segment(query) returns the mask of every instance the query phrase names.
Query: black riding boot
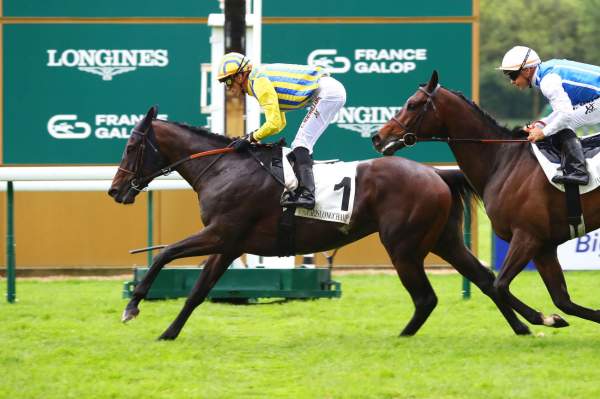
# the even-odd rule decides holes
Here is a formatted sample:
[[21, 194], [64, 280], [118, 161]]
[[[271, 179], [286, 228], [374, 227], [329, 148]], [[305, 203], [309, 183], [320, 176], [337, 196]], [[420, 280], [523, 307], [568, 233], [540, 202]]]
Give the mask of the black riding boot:
[[553, 182], [560, 184], [570, 183], [580, 185], [587, 185], [589, 181], [589, 178], [582, 146], [580, 141], [574, 132], [570, 130], [566, 130], [558, 133], [560, 136], [561, 163], [562, 175], [557, 174], [552, 179]]
[[281, 206], [288, 207], [294, 206], [309, 209], [313, 209], [315, 206], [315, 186], [312, 165], [313, 162], [308, 149], [304, 147], [298, 147], [293, 150], [293, 157], [295, 160], [293, 168], [298, 180], [298, 187], [295, 192], [295, 194], [282, 199]]

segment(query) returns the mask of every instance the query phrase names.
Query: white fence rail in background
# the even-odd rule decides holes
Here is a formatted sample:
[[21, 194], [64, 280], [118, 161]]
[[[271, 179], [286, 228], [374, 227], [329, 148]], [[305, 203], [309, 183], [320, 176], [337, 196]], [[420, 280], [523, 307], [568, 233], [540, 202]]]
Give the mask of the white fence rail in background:
[[[108, 191], [112, 180], [117, 171], [117, 166], [83, 166], [79, 167], [0, 167], [0, 191], [6, 191], [8, 180], [13, 182], [14, 191]], [[176, 171], [168, 175], [159, 177], [150, 183], [148, 190], [176, 190], [191, 189], [189, 185]]]
[[[6, 273], [7, 281], [7, 301], [12, 304], [16, 299], [16, 266], [14, 230], [14, 191], [60, 192], [73, 191], [108, 191], [112, 180], [117, 171], [117, 166], [72, 166], [68, 167], [0, 167], [0, 191], [5, 191], [7, 198], [7, 216], [6, 253], [7, 269]], [[148, 246], [152, 246], [152, 219], [153, 209], [152, 190], [180, 190], [191, 189], [190, 185], [175, 171], [169, 175], [156, 178], [148, 187], [148, 242]], [[151, 253], [148, 251], [148, 259], [151, 260]]]

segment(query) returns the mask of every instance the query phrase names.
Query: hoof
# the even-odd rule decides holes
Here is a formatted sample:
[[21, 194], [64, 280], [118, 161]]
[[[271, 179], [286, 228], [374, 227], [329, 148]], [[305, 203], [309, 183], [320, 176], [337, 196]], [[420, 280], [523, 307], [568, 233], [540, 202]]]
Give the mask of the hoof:
[[561, 328], [569, 326], [569, 323], [560, 316], [561, 315], [556, 314], [552, 314], [550, 317], [554, 320], [554, 324], [550, 327], [559, 328]]
[[529, 327], [523, 324], [524, 325], [520, 326], [519, 327], [514, 329], [515, 334], [518, 335], [531, 335], [531, 331], [530, 331]]
[[125, 323], [133, 319], [138, 316], [140, 312], [138, 308], [132, 308], [130, 309], [125, 309], [122, 315], [121, 322]]
[[415, 332], [408, 332], [402, 331], [399, 335], [400, 338], [412, 337], [413, 336], [417, 333]]
[[162, 341], [172, 341], [176, 339], [177, 337], [177, 335], [170, 334], [168, 331], [166, 331], [161, 335], [159, 336], [157, 340]]

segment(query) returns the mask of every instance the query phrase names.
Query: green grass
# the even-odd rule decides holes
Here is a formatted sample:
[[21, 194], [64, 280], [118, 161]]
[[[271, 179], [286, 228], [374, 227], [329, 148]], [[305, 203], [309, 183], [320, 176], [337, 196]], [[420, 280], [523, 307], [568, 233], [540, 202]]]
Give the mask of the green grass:
[[[412, 314], [412, 303], [394, 275], [351, 275], [335, 277], [342, 282], [343, 296], [340, 300], [299, 301], [242, 306], [206, 303], [196, 310], [177, 341], [157, 343], [156, 338], [174, 317], [184, 300], [142, 302], [140, 318], [125, 326], [118, 321], [125, 301], [120, 298], [121, 281], [58, 281], [18, 280], [18, 304], [0, 303], [0, 398], [438, 398], [600, 398], [600, 328], [597, 324], [570, 317], [571, 327], [558, 330], [532, 326], [534, 333], [544, 332], [544, 336], [515, 337], [492, 304], [475, 289], [470, 301], [460, 299], [461, 278], [454, 274], [430, 276], [440, 300], [439, 306], [416, 337], [399, 339], [397, 335]], [[513, 284], [513, 291], [533, 306], [549, 313], [556, 311], [536, 273], [522, 273]], [[567, 274], [572, 296], [584, 305], [599, 307], [598, 284], [600, 272], [572, 272]], [[0, 290], [4, 291], [6, 282], [2, 280]]]

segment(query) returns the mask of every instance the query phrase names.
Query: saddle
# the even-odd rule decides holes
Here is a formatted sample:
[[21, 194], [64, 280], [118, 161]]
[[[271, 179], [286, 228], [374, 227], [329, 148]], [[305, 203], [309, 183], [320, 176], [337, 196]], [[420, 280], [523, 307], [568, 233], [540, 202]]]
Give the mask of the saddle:
[[[349, 225], [353, 209], [356, 181], [356, 171], [359, 162], [343, 162], [330, 160], [328, 161], [316, 161], [313, 167], [315, 179], [315, 188], [316, 206], [312, 210], [292, 207], [282, 208], [282, 212], [279, 220], [277, 246], [279, 256], [288, 256], [295, 253], [295, 224], [296, 216]], [[251, 154], [269, 173], [281, 186], [281, 192], [294, 190], [298, 183], [292, 167], [287, 157], [290, 150], [282, 139], [277, 143], [268, 145], [270, 151], [255, 151], [263, 145], [260, 145], [250, 149]]]
[[569, 184], [557, 184], [552, 181], [552, 178], [560, 167], [560, 152], [556, 147], [552, 145], [551, 140], [545, 140], [537, 142], [531, 147], [550, 184], [559, 190], [566, 193], [567, 209], [567, 216], [569, 224], [571, 238], [574, 238], [585, 235], [585, 225], [581, 207], [580, 195], [595, 190], [600, 184], [600, 133], [598, 133], [581, 138], [581, 142], [585, 157], [587, 167], [590, 177], [589, 183], [584, 186], [580, 186]]
[[[596, 133], [591, 135], [581, 138], [581, 142], [586, 160], [587, 167], [590, 177], [589, 185], [580, 186], [579, 192], [582, 194], [592, 191], [597, 188], [600, 184], [600, 133]], [[543, 140], [537, 142], [531, 146], [532, 150], [549, 181], [553, 186], [564, 193], [565, 189], [562, 184], [557, 184], [550, 181], [560, 167], [560, 150], [553, 146], [550, 140]]]

